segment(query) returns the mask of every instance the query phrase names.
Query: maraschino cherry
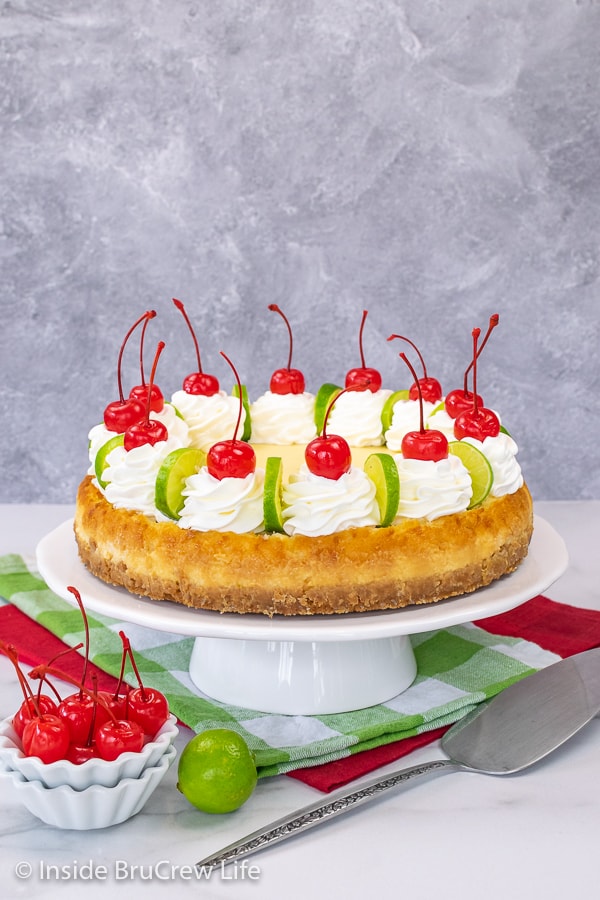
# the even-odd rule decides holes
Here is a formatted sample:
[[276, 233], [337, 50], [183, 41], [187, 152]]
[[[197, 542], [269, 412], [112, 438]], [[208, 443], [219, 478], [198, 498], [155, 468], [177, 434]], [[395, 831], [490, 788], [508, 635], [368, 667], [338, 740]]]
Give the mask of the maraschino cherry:
[[[473, 404], [473, 393], [468, 390], [468, 376], [474, 364], [472, 359], [464, 374], [464, 384], [462, 389], [455, 389], [449, 392], [445, 398], [445, 407], [446, 411], [451, 418], [456, 418], [459, 414], [472, 408]], [[493, 314], [490, 318], [486, 334], [477, 352], [477, 357], [479, 357], [493, 330], [499, 324], [499, 314]], [[483, 406], [483, 399], [478, 395], [477, 400], [478, 406]]]
[[[97, 701], [98, 708], [104, 708], [108, 718], [100, 725], [96, 722], [93, 737], [96, 746], [97, 755], [104, 759], [113, 760], [124, 751], [140, 752], [144, 744], [145, 737], [143, 728], [136, 721], [119, 719], [112, 712], [99, 693], [91, 690], [82, 685], [69, 675], [46, 664], [36, 666], [28, 675], [34, 679], [46, 679], [49, 674], [77, 686], [92, 699]], [[66, 758], [70, 742], [68, 726], [57, 716], [48, 716], [44, 718], [54, 719], [61, 725], [67, 736], [67, 745], [56, 758]], [[23, 748], [26, 755], [38, 755], [26, 747], [27, 731], [35, 720], [33, 720], [25, 729], [23, 736]], [[30, 729], [33, 739], [41, 743], [45, 736], [40, 737], [39, 730]], [[51, 738], [58, 744], [58, 738], [53, 730], [49, 729]]]
[[335, 402], [345, 393], [352, 390], [367, 390], [367, 385], [361, 382], [346, 388], [336, 395], [327, 408], [325, 416], [321, 435], [311, 441], [305, 449], [305, 463], [312, 474], [334, 480], [338, 480], [343, 475], [350, 471], [352, 463], [351, 451], [348, 442], [341, 435], [327, 435], [326, 428], [328, 419]]
[[36, 696], [33, 692], [19, 665], [17, 650], [13, 644], [7, 644], [0, 640], [0, 648], [14, 666], [24, 699], [12, 720], [12, 725], [19, 738], [22, 738], [25, 727], [32, 719], [46, 714], [57, 715], [57, 704], [49, 695], [38, 692]]
[[287, 327], [289, 335], [289, 351], [287, 368], [281, 368], [276, 370], [272, 375], [270, 381], [270, 391], [275, 394], [283, 395], [292, 394], [302, 394], [305, 390], [305, 379], [303, 373], [299, 370], [291, 367], [293, 347], [293, 339], [291, 327], [289, 321], [277, 304], [270, 304], [267, 308], [271, 311], [277, 312], [283, 319]]
[[374, 393], [380, 390], [382, 383], [382, 377], [378, 370], [366, 366], [365, 358], [363, 348], [363, 333], [368, 311], [364, 309], [359, 332], [359, 346], [361, 361], [361, 366], [348, 371], [345, 380], [345, 387], [363, 391], [368, 389]]
[[20, 735], [16, 720], [23, 707], [19, 711], [13, 720], [13, 726], [21, 738], [24, 755], [29, 756], [35, 756], [39, 758], [45, 763], [50, 763], [64, 758], [69, 746], [70, 740], [68, 728], [59, 718], [56, 714], [56, 707], [46, 712], [33, 692], [19, 666], [17, 652], [13, 644], [6, 645], [2, 642], [1, 646], [14, 666], [23, 692], [25, 707], [29, 715], [24, 721]]
[[91, 676], [93, 697], [91, 698], [92, 712], [87, 734], [83, 733], [82, 739], [75, 739], [71, 732], [71, 742], [66, 755], [66, 759], [75, 764], [79, 765], [91, 759], [98, 758], [99, 754], [95, 740], [95, 734], [97, 726], [96, 718], [96, 714], [100, 706], [98, 699], [97, 675], [93, 672]]
[[423, 399], [421, 381], [417, 377], [415, 370], [405, 354], [401, 352], [400, 357], [406, 364], [414, 377], [420, 409], [420, 427], [418, 431], [407, 432], [403, 437], [401, 444], [402, 455], [407, 459], [411, 459], [437, 462], [448, 457], [448, 441], [443, 433], [434, 429], [426, 429], [424, 424]]
[[70, 738], [68, 728], [56, 715], [43, 713], [30, 720], [23, 730], [22, 740], [23, 751], [26, 756], [36, 756], [45, 763], [51, 763], [65, 758], [70, 744]]
[[146, 407], [143, 419], [132, 425], [125, 431], [124, 440], [124, 447], [126, 451], [148, 444], [153, 445], [168, 438], [168, 431], [165, 425], [157, 420], [150, 419], [150, 411], [152, 392], [157, 365], [165, 343], [161, 341], [157, 346], [150, 378]]
[[143, 728], [145, 734], [152, 738], [160, 730], [167, 720], [169, 715], [169, 706], [165, 695], [157, 689], [144, 686], [128, 638], [121, 630], [119, 635], [123, 644], [124, 653], [128, 656], [138, 683], [138, 688], [132, 689], [127, 695], [127, 719], [136, 722]]
[[144, 373], [144, 345], [146, 329], [150, 320], [156, 316], [156, 311], [150, 310], [147, 314], [143, 325], [140, 340], [140, 362], [141, 384], [132, 388], [129, 394], [129, 398], [139, 400], [146, 407], [149, 392], [151, 396], [150, 403], [150, 409], [154, 412], [161, 412], [164, 407], [164, 397], [160, 389], [157, 384], [153, 384], [151, 390], [145, 380]]
[[180, 300], [173, 298], [173, 303], [182, 314], [185, 320], [193, 340], [197, 357], [198, 371], [186, 376], [183, 382], [183, 390], [189, 394], [196, 395], [211, 396], [219, 392], [220, 387], [218, 379], [214, 376], [203, 372], [201, 364], [200, 354], [198, 342], [193, 328], [185, 309], [184, 305]]
[[441, 400], [443, 395], [440, 383], [437, 379], [428, 376], [423, 356], [414, 342], [408, 338], [397, 334], [391, 334], [387, 340], [400, 339], [410, 344], [417, 353], [423, 369], [423, 377], [418, 379], [411, 366], [415, 379], [409, 390], [409, 399], [414, 400], [419, 399], [433, 403], [437, 403]]
[[[90, 696], [85, 690], [89, 662], [90, 638], [88, 618], [79, 591], [73, 585], [66, 588], [74, 597], [80, 610], [84, 626], [85, 639], [83, 668], [81, 678], [81, 686], [78, 691], [63, 698], [59, 704], [57, 714], [65, 723], [69, 730], [72, 743], [81, 746], [85, 745], [94, 725], [99, 725], [108, 718], [102, 709], [99, 718], [96, 709], [97, 703], [94, 697]], [[47, 664], [52, 667], [57, 660], [57, 656]]]
[[213, 477], [219, 480], [226, 478], [244, 478], [254, 472], [256, 467], [256, 456], [253, 448], [247, 442], [237, 439], [243, 407], [242, 386], [237, 370], [229, 358], [221, 350], [221, 354], [233, 371], [238, 387], [239, 409], [233, 439], [219, 441], [211, 447], [207, 454], [206, 464], [209, 472]]
[[488, 437], [494, 437], [498, 435], [500, 430], [500, 422], [495, 413], [491, 410], [479, 405], [479, 400], [477, 392], [477, 373], [478, 341], [481, 331], [478, 327], [472, 330], [473, 342], [473, 395], [471, 408], [461, 413], [456, 417], [454, 425], [454, 433], [457, 440], [461, 440], [466, 437], [470, 437], [482, 442]]
[[[64, 698], [60, 703], [58, 709], [58, 714], [68, 727], [72, 742], [78, 744], [85, 743], [91, 727], [94, 714], [94, 705], [92, 699], [84, 691], [82, 686], [79, 691]], [[74, 596], [81, 612], [84, 626], [85, 638], [84, 660], [81, 678], [81, 686], [85, 685], [86, 681], [89, 658], [89, 625], [87, 617], [79, 591], [71, 585], [66, 588]], [[54, 665], [57, 659], [52, 659], [48, 665]]]
[[125, 347], [133, 331], [151, 314], [147, 311], [133, 324], [125, 336], [120, 349], [117, 366], [117, 372], [119, 395], [119, 400], [111, 402], [104, 411], [104, 423], [107, 430], [122, 434], [132, 425], [140, 421], [144, 417], [145, 405], [140, 400], [133, 397], [125, 400], [122, 384], [122, 359]]

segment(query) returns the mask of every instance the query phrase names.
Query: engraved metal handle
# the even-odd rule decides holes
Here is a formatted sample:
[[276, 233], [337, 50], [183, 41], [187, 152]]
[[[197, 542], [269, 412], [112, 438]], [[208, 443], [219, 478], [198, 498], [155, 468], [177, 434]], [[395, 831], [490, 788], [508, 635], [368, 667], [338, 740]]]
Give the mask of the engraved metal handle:
[[196, 868], [209, 869], [218, 866], [224, 866], [308, 830], [341, 814], [356, 808], [390, 790], [404, 786], [414, 779], [443, 771], [461, 769], [460, 765], [450, 760], [437, 760], [421, 765], [403, 769], [387, 776], [379, 776], [364, 783], [353, 791], [335, 795], [332, 799], [324, 803], [319, 802], [308, 805], [261, 828], [222, 849], [215, 854], [196, 863]]

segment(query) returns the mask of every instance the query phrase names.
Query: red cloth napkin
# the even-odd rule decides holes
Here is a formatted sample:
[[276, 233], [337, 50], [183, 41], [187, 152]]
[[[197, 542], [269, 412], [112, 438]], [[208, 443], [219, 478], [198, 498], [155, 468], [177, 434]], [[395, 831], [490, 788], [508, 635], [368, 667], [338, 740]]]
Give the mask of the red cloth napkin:
[[[20, 662], [31, 667], [46, 663], [67, 647], [60, 639], [10, 604], [0, 606], [0, 640], [17, 648]], [[61, 657], [59, 668], [66, 674], [80, 679], [82, 671], [82, 659], [76, 652]], [[97, 674], [98, 680], [98, 689], [109, 691], [117, 686], [118, 680], [90, 662], [87, 667], [89, 675]]]
[[[557, 603], [541, 595], [507, 613], [477, 621], [476, 625], [494, 634], [523, 638], [563, 657], [569, 656], [600, 645], [600, 612]], [[407, 738], [319, 766], [295, 770], [287, 775], [323, 792], [329, 792], [349, 782], [440, 738], [447, 728], [441, 728], [411, 738]], [[8, 603], [0, 608], [0, 639], [15, 646], [23, 662], [32, 666], [46, 662], [66, 647], [62, 641]], [[60, 668], [78, 678], [81, 673], [81, 660], [75, 653], [61, 658]], [[87, 671], [97, 673], [99, 688], [109, 690], [118, 684], [114, 677], [92, 665]]]
[[[504, 614], [480, 620], [474, 623], [489, 632], [495, 634], [526, 639], [564, 658], [600, 645], [600, 612], [557, 603], [543, 596], [539, 595], [517, 608]], [[329, 792], [388, 763], [400, 759], [419, 747], [424, 746], [440, 738], [448, 727], [405, 739], [371, 750], [367, 750], [341, 760], [311, 768], [299, 769], [289, 773], [289, 777], [295, 778], [321, 791]]]

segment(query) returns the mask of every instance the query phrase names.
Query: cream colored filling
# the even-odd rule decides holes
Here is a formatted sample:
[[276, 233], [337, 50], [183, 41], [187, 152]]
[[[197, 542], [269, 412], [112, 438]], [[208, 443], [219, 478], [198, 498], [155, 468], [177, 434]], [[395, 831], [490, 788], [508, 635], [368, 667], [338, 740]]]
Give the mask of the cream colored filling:
[[[288, 480], [291, 475], [297, 472], [305, 461], [305, 445], [252, 444], [256, 454], [257, 467], [264, 468], [267, 458], [272, 456], [281, 458], [283, 465], [283, 480]], [[380, 446], [371, 447], [355, 447], [351, 448], [353, 466], [363, 469], [364, 463], [370, 454], [376, 452], [391, 452]]]

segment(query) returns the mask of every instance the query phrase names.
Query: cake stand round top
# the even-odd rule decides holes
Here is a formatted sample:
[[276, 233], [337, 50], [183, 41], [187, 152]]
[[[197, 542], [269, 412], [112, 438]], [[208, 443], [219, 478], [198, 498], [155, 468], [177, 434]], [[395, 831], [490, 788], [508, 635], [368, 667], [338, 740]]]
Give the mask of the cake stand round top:
[[87, 607], [98, 614], [167, 632], [197, 637], [215, 637], [275, 641], [346, 641], [372, 639], [425, 632], [507, 612], [544, 591], [565, 572], [568, 562], [567, 550], [561, 536], [543, 519], [536, 515], [529, 554], [516, 571], [477, 591], [431, 604], [357, 614], [301, 616], [268, 616], [214, 612], [190, 608], [168, 601], [156, 601], [134, 595], [123, 589], [106, 584], [90, 573], [79, 559], [71, 520], [64, 522], [41, 540], [36, 551], [38, 569], [49, 588], [70, 603], [74, 600], [66, 586], [76, 586]]

